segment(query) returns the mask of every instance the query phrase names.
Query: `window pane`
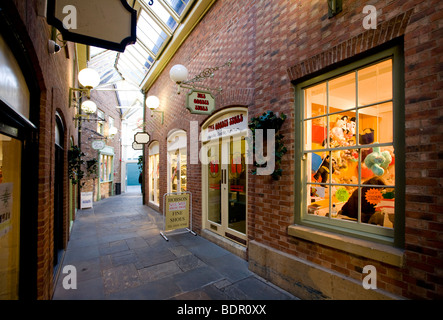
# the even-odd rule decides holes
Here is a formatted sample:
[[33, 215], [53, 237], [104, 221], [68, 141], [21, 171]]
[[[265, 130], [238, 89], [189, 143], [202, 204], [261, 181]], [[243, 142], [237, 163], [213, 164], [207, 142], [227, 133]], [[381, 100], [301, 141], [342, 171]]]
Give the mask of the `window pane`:
[[356, 144], [355, 136], [356, 124], [355, 111], [344, 112], [339, 114], [335, 114], [329, 117], [329, 127], [331, 128], [329, 132], [330, 142], [330, 148], [352, 146]]
[[[330, 179], [330, 153], [325, 152], [320, 155], [316, 153], [312, 153], [308, 154], [308, 163], [311, 163], [310, 168], [308, 168], [308, 172], [310, 171], [309, 177], [314, 181], [318, 183], [329, 183]], [[332, 170], [334, 170], [333, 168], [332, 166]]]
[[182, 151], [181, 150], [180, 161], [180, 188], [182, 192], [185, 192], [187, 189], [187, 157], [186, 150]]
[[358, 164], [359, 156], [358, 149], [350, 149], [346, 150], [339, 150], [331, 152], [332, 156], [332, 183], [339, 184], [358, 184]]
[[149, 196], [149, 201], [154, 202], [155, 196], [155, 177], [156, 177], [155, 173], [156, 169], [155, 162], [155, 155], [153, 155], [149, 157], [149, 164], [150, 172], [149, 177], [150, 175], [149, 186], [149, 191], [150, 189]]
[[337, 111], [355, 108], [356, 104], [356, 92], [355, 73], [351, 73], [329, 81], [328, 86], [329, 110], [330, 113]]
[[155, 54], [157, 54], [168, 36], [166, 34], [158, 24], [150, 17], [146, 11], [142, 10], [142, 12], [138, 21], [137, 28], [137, 36], [143, 43], [143, 44]]
[[159, 1], [154, 1], [152, 5], [150, 7], [158, 17], [161, 20], [172, 30], [176, 29], [177, 23], [163, 6]]
[[222, 150], [222, 145], [221, 143], [217, 146], [205, 146], [207, 159], [209, 160], [209, 164], [207, 165], [208, 183], [208, 220], [216, 223], [221, 225], [221, 197], [222, 195], [221, 190], [222, 164], [221, 160]]
[[388, 143], [393, 142], [393, 112], [392, 101], [384, 104], [359, 109], [359, 143], [363, 145], [365, 144], [378, 143]]
[[[346, 210], [350, 205], [346, 203], [350, 202], [351, 195], [358, 191], [358, 187], [346, 185], [341, 186], [336, 186], [332, 187], [332, 198], [331, 217], [335, 219], [339, 219], [353, 221], [357, 221], [358, 213], [358, 206], [356, 210], [348, 213]], [[342, 209], [345, 207], [345, 210]]]
[[381, 147], [367, 148], [361, 149], [362, 166], [361, 171], [361, 180], [365, 185], [367, 181], [374, 177], [378, 177], [382, 179], [385, 185], [395, 186], [395, 161], [394, 148], [391, 146], [387, 147]]
[[156, 154], [155, 157], [156, 175], [156, 185], [155, 183], [156, 190], [156, 194], [157, 196], [155, 201], [157, 202], [155, 203], [159, 203], [160, 195], [159, 177], [159, 154]]
[[178, 176], [179, 174], [178, 169], [179, 171], [178, 162], [178, 157], [176, 153], [170, 153], [171, 169], [170, 167], [171, 177], [171, 192], [176, 192], [178, 191], [177, 187], [178, 181]]
[[169, 4], [174, 11], [175, 11], [180, 17], [186, 6], [189, 2], [189, 0], [165, 0], [165, 2]]
[[327, 114], [326, 104], [327, 106], [326, 89], [326, 83], [325, 83], [309, 88], [305, 90], [305, 113], [304, 117], [305, 119], [323, 115]]
[[327, 217], [329, 213], [329, 194], [327, 186], [319, 185], [311, 184], [313, 185], [308, 185], [308, 195], [307, 193], [308, 200], [307, 202], [308, 206], [307, 210], [308, 214], [320, 216]]
[[359, 106], [371, 104], [392, 99], [393, 90], [392, 79], [392, 60], [390, 59], [358, 71], [358, 82], [359, 102]]
[[316, 118], [312, 120], [307, 120], [303, 123], [305, 123], [305, 133], [304, 131], [305, 139], [305, 150], [316, 150], [323, 149], [327, 147], [327, 122], [326, 117], [319, 117], [321, 118]]

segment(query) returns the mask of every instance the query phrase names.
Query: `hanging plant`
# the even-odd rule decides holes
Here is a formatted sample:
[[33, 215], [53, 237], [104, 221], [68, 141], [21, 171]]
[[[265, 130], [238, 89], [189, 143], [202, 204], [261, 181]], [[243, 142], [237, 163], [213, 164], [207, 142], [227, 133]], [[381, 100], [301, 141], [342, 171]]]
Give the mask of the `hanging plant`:
[[[85, 177], [85, 173], [83, 169], [86, 164], [86, 176], [95, 179], [97, 176], [98, 164], [98, 160], [94, 158], [86, 161], [82, 159], [85, 155], [78, 146], [73, 146], [71, 150], [68, 151], [68, 174], [73, 184], [77, 184]], [[84, 182], [80, 185], [82, 186], [86, 183]]]
[[98, 161], [98, 160], [94, 158], [86, 161], [87, 175], [88, 177], [93, 176], [93, 180], [94, 179], [97, 177]]
[[[281, 162], [282, 156], [287, 152], [287, 148], [284, 145], [283, 140], [284, 136], [282, 134], [278, 133], [287, 117], [283, 112], [281, 115], [275, 114], [271, 111], [268, 111], [261, 116], [257, 117], [253, 117], [248, 125], [252, 133], [252, 141], [256, 142], [255, 141], [256, 131], [258, 129], [264, 130], [263, 137], [266, 138], [266, 133], [268, 129], [275, 129], [275, 149], [274, 153], [275, 159], [275, 168], [271, 176], [274, 180], [278, 180], [282, 175]], [[266, 167], [268, 163], [259, 164], [254, 160], [254, 167]], [[255, 176], [257, 173], [257, 169], [253, 169], [251, 173]], [[254, 142], [252, 151], [255, 155], [255, 147], [256, 147]]]
[[68, 171], [69, 177], [71, 180], [73, 184], [78, 184], [83, 177], [84, 177], [84, 173], [82, 170], [82, 165], [84, 164], [84, 160], [81, 158], [85, 156], [85, 155], [80, 149], [78, 146], [73, 146], [71, 150], [68, 151]]

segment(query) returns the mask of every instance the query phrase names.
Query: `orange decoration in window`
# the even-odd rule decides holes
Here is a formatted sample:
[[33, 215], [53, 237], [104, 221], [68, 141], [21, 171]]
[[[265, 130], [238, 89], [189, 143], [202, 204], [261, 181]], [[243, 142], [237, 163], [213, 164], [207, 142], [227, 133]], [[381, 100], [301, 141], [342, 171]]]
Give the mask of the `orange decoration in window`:
[[371, 189], [370, 189], [366, 192], [365, 197], [368, 202], [369, 203], [375, 205], [379, 204], [383, 198], [382, 195], [381, 191], [373, 188]]

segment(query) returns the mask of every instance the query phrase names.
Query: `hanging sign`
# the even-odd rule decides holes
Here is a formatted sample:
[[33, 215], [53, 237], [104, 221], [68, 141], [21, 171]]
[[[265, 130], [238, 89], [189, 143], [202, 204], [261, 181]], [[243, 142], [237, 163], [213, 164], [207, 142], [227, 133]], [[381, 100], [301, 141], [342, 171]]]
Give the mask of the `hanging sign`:
[[136, 142], [138, 144], [145, 144], [149, 143], [150, 139], [150, 135], [148, 133], [144, 132], [137, 132], [134, 136], [134, 142]]
[[215, 108], [215, 99], [210, 92], [204, 91], [200, 91], [192, 90], [187, 94], [186, 107], [193, 114], [210, 115], [214, 112]]
[[106, 146], [106, 145], [105, 141], [101, 140], [96, 140], [92, 142], [92, 148], [95, 150], [101, 150], [105, 148]]
[[132, 148], [135, 150], [143, 150], [143, 146], [145, 145], [141, 144], [140, 144], [134, 141], [132, 145]]
[[136, 28], [137, 12], [129, 6], [126, 0], [48, 0], [47, 13], [47, 19], [48, 23], [58, 29], [61, 33], [64, 41], [70, 41], [103, 48], [121, 52], [123, 52], [128, 44], [134, 44], [136, 41]]

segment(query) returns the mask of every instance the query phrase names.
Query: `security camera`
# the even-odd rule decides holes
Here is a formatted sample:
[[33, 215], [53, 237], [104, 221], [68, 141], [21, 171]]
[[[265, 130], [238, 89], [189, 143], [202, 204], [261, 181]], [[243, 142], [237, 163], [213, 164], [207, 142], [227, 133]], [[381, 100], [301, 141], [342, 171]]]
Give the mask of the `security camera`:
[[59, 52], [61, 50], [61, 46], [56, 43], [55, 41], [51, 40], [49, 40], [48, 43], [48, 49], [50, 54], [54, 54]]

